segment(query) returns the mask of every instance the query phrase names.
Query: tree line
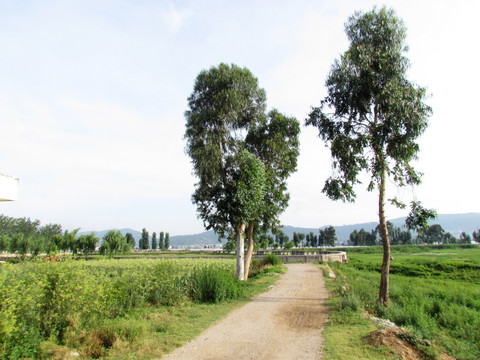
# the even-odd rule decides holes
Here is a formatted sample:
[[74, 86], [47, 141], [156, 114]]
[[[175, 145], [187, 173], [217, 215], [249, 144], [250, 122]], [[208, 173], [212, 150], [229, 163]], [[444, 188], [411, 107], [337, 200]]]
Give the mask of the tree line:
[[[409, 245], [432, 244], [471, 244], [472, 240], [476, 242], [480, 242], [480, 229], [473, 232], [471, 236], [465, 232], [462, 232], [458, 239], [449, 232], [446, 232], [440, 224], [434, 224], [424, 229], [420, 229], [414, 238], [410, 230], [395, 226], [395, 225], [388, 221], [387, 224], [388, 233], [390, 238], [391, 245]], [[378, 226], [370, 232], [363, 229], [353, 231], [350, 235], [348, 245], [357, 246], [368, 246], [383, 245], [379, 227]]]
[[162, 232], [164, 231], [159, 232], [158, 237], [158, 242], [157, 239], [157, 233], [153, 232], [150, 239], [149, 232], [143, 227], [141, 237], [139, 241], [139, 245], [138, 246], [140, 250], [146, 250], [150, 249], [153, 250], [157, 250], [157, 249], [162, 251], [169, 250], [170, 246], [170, 236], [168, 232]]
[[[287, 251], [293, 248], [302, 248], [309, 247], [313, 248], [322, 247], [334, 247], [337, 240], [335, 228], [332, 225], [323, 229], [319, 229], [318, 235], [313, 232], [306, 233], [294, 232], [291, 239], [281, 230], [277, 230], [274, 234], [265, 232], [261, 233], [255, 243], [254, 249], [257, 250], [264, 249], [262, 250], [273, 249], [275, 250], [280, 249]], [[223, 249], [228, 252], [236, 250], [236, 243], [234, 238], [230, 238], [224, 246]]]
[[[72, 231], [64, 230], [63, 232], [61, 224], [47, 224], [42, 226], [40, 220], [32, 220], [26, 217], [20, 218], [16, 218], [0, 215], [0, 252], [6, 252], [24, 257], [28, 254], [33, 257], [43, 254], [54, 256], [59, 253], [88, 256], [96, 252], [110, 257], [119, 254], [126, 254], [136, 247], [135, 238], [131, 233], [126, 233], [124, 237], [119, 230], [110, 230], [101, 238], [97, 237], [95, 233], [77, 235], [80, 229], [76, 229]], [[143, 229], [142, 238], [139, 243], [139, 249], [157, 249], [156, 233], [152, 234], [151, 242], [149, 245], [149, 236], [145, 229]], [[158, 249], [163, 250], [167, 250], [170, 245], [170, 237], [169, 233], [160, 232], [158, 244]], [[146, 237], [146, 246], [144, 241]]]

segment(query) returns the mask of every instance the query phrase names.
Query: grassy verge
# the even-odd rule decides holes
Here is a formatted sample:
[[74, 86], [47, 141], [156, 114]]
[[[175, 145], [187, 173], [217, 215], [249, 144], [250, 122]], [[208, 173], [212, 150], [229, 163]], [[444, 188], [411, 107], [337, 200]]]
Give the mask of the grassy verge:
[[[390, 304], [387, 309], [376, 306], [381, 258], [381, 248], [366, 248], [359, 252], [349, 252], [350, 264], [331, 264], [337, 275], [337, 279], [330, 282], [332, 320], [325, 333], [327, 351], [343, 341], [344, 337], [351, 338], [349, 343], [354, 343], [363, 336], [362, 331], [368, 332], [368, 321], [358, 316], [359, 312], [366, 311], [378, 317], [389, 320], [409, 331], [404, 339], [415, 347], [425, 358], [434, 359], [439, 357], [441, 353], [446, 353], [458, 359], [472, 360], [480, 358], [480, 270], [480, 251], [478, 247], [469, 248], [448, 246], [450, 247], [432, 248], [418, 247], [416, 253], [412, 247], [406, 251], [393, 251], [394, 258], [390, 280]], [[350, 357], [331, 355], [332, 359], [347, 359]], [[338, 334], [339, 338], [335, 339], [334, 334]], [[375, 358], [370, 354], [367, 358]], [[341, 352], [349, 353], [348, 349]]]
[[327, 272], [326, 281], [326, 285], [330, 295], [326, 305], [329, 307], [329, 320], [323, 332], [324, 344], [324, 358], [331, 360], [373, 360], [394, 359], [387, 347], [377, 347], [369, 344], [363, 339], [369, 334], [378, 329], [373, 323], [365, 317], [359, 303], [347, 297], [344, 297], [338, 287], [339, 283], [334, 279], [329, 279]]
[[159, 358], [197, 336], [212, 324], [225, 316], [234, 309], [243, 305], [256, 295], [267, 290], [267, 288], [278, 280], [278, 275], [284, 272], [282, 265], [267, 268], [259, 272], [242, 285], [243, 294], [240, 298], [216, 303], [204, 303], [187, 300], [175, 306], [144, 306], [129, 312], [124, 316], [112, 319], [108, 319], [81, 334], [72, 334], [71, 338], [66, 337], [65, 346], [60, 346], [47, 342], [42, 345], [42, 355], [47, 358], [64, 358], [77, 351], [82, 358], [123, 359], [146, 359]]

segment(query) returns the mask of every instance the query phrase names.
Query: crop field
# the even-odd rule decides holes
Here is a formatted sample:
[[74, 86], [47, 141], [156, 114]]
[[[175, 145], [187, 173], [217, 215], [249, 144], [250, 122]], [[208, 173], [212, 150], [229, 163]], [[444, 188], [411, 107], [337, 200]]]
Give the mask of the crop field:
[[[171, 316], [179, 316], [178, 313], [192, 311], [190, 306], [182, 305], [196, 299], [202, 300], [202, 296], [211, 296], [212, 292], [203, 293], [197, 284], [215, 281], [213, 296], [206, 300], [211, 303], [230, 298], [235, 298], [242, 289], [233, 280], [234, 259], [164, 259], [160, 260], [140, 259], [123, 260], [68, 260], [61, 262], [34, 261], [14, 264], [0, 264], [0, 359], [44, 358], [65, 349], [82, 349], [82, 354], [90, 358], [99, 358], [107, 355], [107, 350], [122, 341], [124, 345], [133, 342], [141, 334], [164, 332]], [[158, 318], [158, 322], [150, 320], [147, 324], [138, 321], [142, 316]], [[163, 312], [154, 314], [148, 309], [163, 308]]]
[[436, 358], [436, 348], [459, 359], [480, 359], [480, 247], [472, 245], [464, 246], [406, 246], [392, 247], [392, 254], [394, 259], [391, 263], [390, 290], [390, 302], [387, 310], [376, 306], [382, 258], [382, 247], [348, 249], [349, 264], [340, 264], [336, 263], [331, 265], [339, 275], [336, 286], [341, 298], [342, 307], [351, 310], [364, 309], [378, 316], [392, 321], [399, 326], [411, 329], [419, 344], [423, 344], [427, 340], [433, 343], [434, 347], [424, 346], [425, 357]]

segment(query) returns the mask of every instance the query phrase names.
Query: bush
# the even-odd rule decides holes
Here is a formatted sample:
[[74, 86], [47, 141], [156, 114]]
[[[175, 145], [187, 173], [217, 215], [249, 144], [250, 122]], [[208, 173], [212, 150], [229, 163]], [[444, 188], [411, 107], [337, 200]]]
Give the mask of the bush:
[[266, 265], [273, 265], [271, 266], [281, 265], [282, 263], [282, 261], [277, 255], [273, 254], [266, 254], [263, 260], [263, 264]]
[[224, 300], [238, 298], [241, 294], [241, 289], [239, 281], [235, 279], [232, 273], [224, 267], [213, 264], [209, 266], [195, 269], [192, 274], [190, 280], [190, 299], [204, 302], [217, 303]]

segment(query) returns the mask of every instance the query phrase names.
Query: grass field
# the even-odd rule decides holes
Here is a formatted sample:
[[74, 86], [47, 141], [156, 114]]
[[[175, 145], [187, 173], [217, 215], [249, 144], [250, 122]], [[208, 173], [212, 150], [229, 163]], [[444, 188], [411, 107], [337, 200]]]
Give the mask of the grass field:
[[382, 249], [378, 247], [348, 249], [349, 264], [331, 263], [332, 267], [337, 274], [337, 279], [331, 290], [337, 299], [333, 307], [334, 323], [337, 316], [337, 325], [326, 331], [326, 336], [340, 326], [350, 326], [358, 330], [358, 323], [369, 326], [357, 316], [364, 310], [391, 321], [400, 326], [409, 329], [414, 339], [421, 345], [427, 340], [436, 346], [420, 346], [426, 358], [435, 358], [441, 351], [460, 359], [480, 359], [480, 248], [476, 246], [405, 246], [391, 248], [393, 257], [390, 281], [390, 306], [386, 309], [376, 306], [382, 257]]
[[82, 358], [131, 359], [149, 359], [163, 355], [198, 334], [210, 324], [274, 282], [281, 266], [261, 270], [247, 282], [241, 284], [233, 278], [235, 259], [158, 259], [100, 260], [68, 260], [61, 262], [30, 261], [21, 263], [0, 265], [0, 359], [62, 359], [76, 353]]

